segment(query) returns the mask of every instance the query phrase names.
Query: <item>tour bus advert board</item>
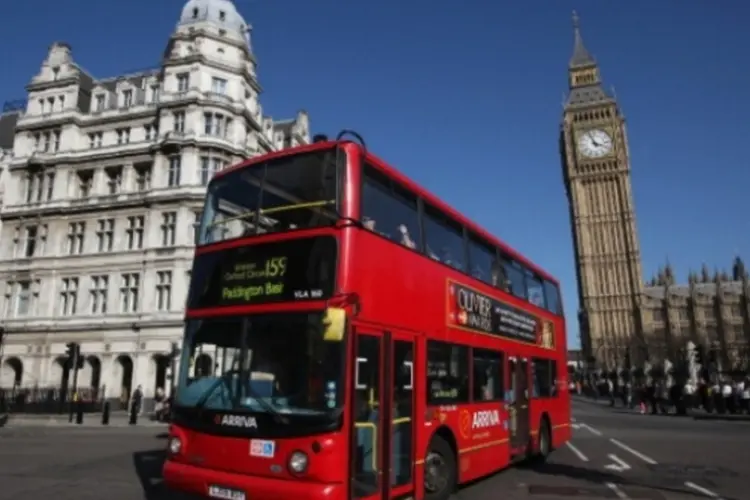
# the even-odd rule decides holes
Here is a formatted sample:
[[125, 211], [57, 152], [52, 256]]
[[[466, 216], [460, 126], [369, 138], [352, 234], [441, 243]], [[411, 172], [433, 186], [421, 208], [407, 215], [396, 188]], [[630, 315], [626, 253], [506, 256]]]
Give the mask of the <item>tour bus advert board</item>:
[[449, 326], [499, 336], [513, 340], [530, 343], [539, 344], [547, 348], [554, 348], [554, 333], [552, 323], [520, 309], [481, 293], [471, 288], [449, 280], [447, 284], [448, 305], [447, 318]]
[[289, 301], [322, 300], [330, 297], [333, 291], [337, 248], [336, 240], [332, 237], [319, 237], [251, 245], [204, 254], [197, 257], [193, 275], [193, 288], [196, 296], [191, 307], [209, 307], [259, 304]]

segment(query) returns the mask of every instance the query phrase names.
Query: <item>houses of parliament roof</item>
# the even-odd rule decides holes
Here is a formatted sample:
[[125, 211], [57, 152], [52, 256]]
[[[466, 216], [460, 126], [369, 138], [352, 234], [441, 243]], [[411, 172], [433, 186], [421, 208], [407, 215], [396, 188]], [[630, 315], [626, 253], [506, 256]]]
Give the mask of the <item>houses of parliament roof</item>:
[[644, 295], [654, 299], [666, 299], [667, 293], [687, 298], [695, 294], [707, 297], [716, 296], [719, 290], [734, 295], [741, 295], [749, 280], [750, 276], [741, 258], [737, 257], [732, 265], [732, 274], [717, 270], [711, 273], [705, 263], [699, 273], [690, 271], [687, 284], [677, 284], [670, 265], [667, 265], [658, 271], [656, 275], [644, 286]]

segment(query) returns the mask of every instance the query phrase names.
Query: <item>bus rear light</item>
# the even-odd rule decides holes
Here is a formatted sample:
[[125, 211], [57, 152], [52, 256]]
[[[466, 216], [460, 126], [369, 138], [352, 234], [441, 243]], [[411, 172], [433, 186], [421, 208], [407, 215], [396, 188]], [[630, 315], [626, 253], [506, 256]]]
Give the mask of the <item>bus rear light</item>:
[[288, 461], [288, 467], [290, 471], [294, 474], [303, 474], [307, 471], [309, 463], [309, 457], [305, 452], [301, 451], [295, 451], [290, 454]]

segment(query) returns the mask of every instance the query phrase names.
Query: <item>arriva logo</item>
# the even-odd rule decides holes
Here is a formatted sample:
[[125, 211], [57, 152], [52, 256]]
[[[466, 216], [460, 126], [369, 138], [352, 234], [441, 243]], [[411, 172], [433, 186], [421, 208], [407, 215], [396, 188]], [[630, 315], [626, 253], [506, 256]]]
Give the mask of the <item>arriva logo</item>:
[[478, 429], [496, 426], [500, 424], [499, 414], [497, 410], [489, 410], [485, 411], [479, 411], [474, 413], [472, 425], [472, 429]]
[[251, 416], [229, 415], [224, 415], [220, 421], [220, 425], [225, 426], [240, 427], [258, 429], [256, 418]]

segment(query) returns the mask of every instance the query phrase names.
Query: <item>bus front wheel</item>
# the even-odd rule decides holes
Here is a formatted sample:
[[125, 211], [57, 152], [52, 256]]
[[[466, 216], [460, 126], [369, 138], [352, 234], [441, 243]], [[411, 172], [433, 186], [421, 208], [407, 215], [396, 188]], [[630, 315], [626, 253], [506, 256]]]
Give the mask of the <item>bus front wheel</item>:
[[425, 496], [426, 500], [447, 500], [454, 491], [457, 483], [456, 461], [454, 450], [442, 437], [436, 436], [432, 440], [425, 461], [424, 478]]

